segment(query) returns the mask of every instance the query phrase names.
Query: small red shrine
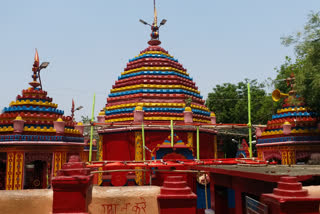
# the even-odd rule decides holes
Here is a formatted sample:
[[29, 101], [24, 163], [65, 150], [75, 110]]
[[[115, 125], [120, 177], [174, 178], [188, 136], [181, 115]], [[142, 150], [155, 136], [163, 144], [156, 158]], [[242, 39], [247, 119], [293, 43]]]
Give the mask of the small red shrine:
[[307, 163], [313, 154], [320, 154], [320, 148], [319, 115], [311, 110], [305, 103], [303, 98], [297, 95], [293, 89], [294, 74], [292, 74], [287, 80], [288, 85], [291, 85], [291, 91], [287, 94], [280, 93], [280, 91], [276, 89], [272, 95], [274, 101], [278, 101], [282, 97], [286, 97], [282, 106], [282, 108], [277, 110], [277, 114], [273, 115], [271, 121], [268, 121], [266, 128], [256, 128], [258, 158], [265, 160], [275, 160], [285, 165], [295, 164], [299, 162]]
[[0, 189], [12, 190], [48, 188], [51, 184], [51, 178], [57, 174], [57, 172], [66, 161], [70, 155], [77, 154], [85, 161], [88, 155], [84, 151], [84, 143], [83, 132], [84, 126], [80, 123], [77, 124], [71, 116], [64, 116], [64, 111], [57, 109], [58, 105], [52, 102], [52, 98], [47, 96], [47, 92], [42, 89], [42, 85], [37, 80], [40, 76], [40, 71], [43, 67], [49, 65], [42, 63], [40, 66], [37, 50], [33, 67], [33, 81], [29, 83], [31, 87], [22, 91], [22, 95], [18, 95], [15, 100], [10, 103], [9, 107], [5, 107], [0, 115]]
[[[98, 117], [99, 124], [104, 123], [103, 129], [99, 129], [101, 153], [101, 160], [134, 160], [138, 161], [156, 159], [195, 159], [198, 152], [200, 158], [217, 158], [217, 132], [212, 128], [205, 128], [203, 125], [215, 124], [215, 117], [214, 113], [210, 113], [195, 83], [186, 70], [176, 59], [160, 46], [159, 33], [159, 29], [167, 20], [162, 20], [158, 26], [156, 8], [152, 26], [151, 40], [147, 43], [150, 45], [130, 61], [113, 86], [110, 93], [105, 107]], [[199, 149], [196, 148], [196, 136], [197, 128], [199, 133]], [[174, 133], [172, 136], [171, 127], [174, 126]], [[136, 182], [139, 183], [137, 173], [136, 174]], [[141, 20], [143, 24], [149, 24]]]

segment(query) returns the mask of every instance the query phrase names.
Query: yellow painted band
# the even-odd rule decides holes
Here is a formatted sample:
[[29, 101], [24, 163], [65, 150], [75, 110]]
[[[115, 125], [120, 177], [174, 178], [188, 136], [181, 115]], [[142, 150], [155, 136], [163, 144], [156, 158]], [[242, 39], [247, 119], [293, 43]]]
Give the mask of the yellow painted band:
[[128, 121], [132, 121], [135, 119], [133, 117], [129, 117], [127, 118], [119, 118], [115, 119], [105, 120], [106, 123], [111, 122], [119, 122]]
[[280, 113], [294, 111], [306, 111], [307, 109], [303, 107], [298, 107], [300, 108], [295, 107], [293, 108], [291, 107], [287, 109], [281, 109], [277, 110], [277, 113]]
[[24, 127], [24, 131], [39, 132], [56, 132], [56, 130], [52, 127], [48, 128], [46, 127], [42, 128], [39, 126], [36, 127], [32, 126], [30, 128], [26, 127]]
[[187, 87], [183, 85], [163, 85], [145, 84], [141, 84], [137, 85], [127, 86], [124, 87], [112, 89], [110, 90], [112, 94], [114, 92], [126, 91], [136, 89], [145, 88], [170, 89], [183, 89], [194, 92], [198, 94], [200, 94], [201, 93], [197, 90], [189, 87]]
[[[178, 121], [182, 121], [185, 119], [182, 117], [144, 117], [144, 120], [166, 120], [168, 121], [173, 120]], [[130, 117], [126, 118], [119, 118], [115, 119], [105, 120], [105, 122], [118, 122], [129, 121], [133, 121], [134, 118], [133, 117]], [[193, 119], [195, 123], [196, 122], [209, 123], [211, 122], [209, 120], [197, 119]]]
[[[143, 107], [179, 107], [184, 108], [185, 106], [185, 104], [183, 103], [143, 103]], [[137, 103], [127, 103], [129, 104], [124, 104], [116, 105], [104, 108], [107, 110], [121, 109], [122, 108], [135, 107], [139, 104]], [[194, 109], [204, 110], [205, 111], [209, 111], [208, 108], [202, 106], [194, 105], [192, 103], [191, 107]]]
[[172, 67], [142, 67], [140, 68], [133, 69], [126, 71], [122, 72], [121, 75], [130, 74], [128, 73], [133, 73], [141, 71], [155, 71], [153, 70], [159, 71], [157, 70], [166, 71], [175, 71], [188, 76], [190, 75], [186, 72]]
[[195, 109], [199, 109], [205, 111], [207, 111], [208, 113], [209, 109], [207, 107], [195, 105], [193, 104], [191, 104], [191, 108]]
[[65, 133], [68, 134], [80, 134], [80, 131], [75, 129], [73, 129], [65, 128]]
[[7, 126], [9, 127], [4, 126], [3, 128], [0, 128], [0, 132], [7, 132], [14, 131], [13, 127], [11, 126]]
[[199, 119], [193, 118], [193, 121], [196, 122], [207, 123], [211, 123], [211, 121], [209, 120]]
[[[186, 105], [183, 103], [143, 103], [143, 107], [183, 107]], [[108, 107], [106, 107], [106, 110], [110, 110], [123, 108], [134, 107], [138, 106], [138, 103], [130, 103], [126, 104], [122, 104]]]
[[185, 119], [182, 117], [144, 117], [144, 120], [169, 120], [167, 121], [174, 120], [180, 120], [181, 121]]
[[59, 107], [58, 106], [58, 105], [47, 101], [45, 102], [41, 101], [37, 101], [33, 100], [34, 101], [26, 100], [23, 100], [19, 101], [12, 101], [10, 104], [10, 106], [21, 105], [36, 105], [47, 106], [55, 108]]
[[141, 54], [140, 54], [134, 58], [141, 56], [142, 56], [146, 54], [159, 54], [167, 56], [172, 58], [174, 57], [169, 54], [165, 53], [161, 51], [148, 51], [146, 52], [145, 52]]

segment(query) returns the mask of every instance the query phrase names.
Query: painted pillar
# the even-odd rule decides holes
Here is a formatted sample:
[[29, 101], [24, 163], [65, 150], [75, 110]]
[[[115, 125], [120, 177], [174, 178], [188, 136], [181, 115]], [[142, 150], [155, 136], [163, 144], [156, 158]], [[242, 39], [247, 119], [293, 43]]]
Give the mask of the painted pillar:
[[217, 159], [218, 157], [217, 144], [217, 135], [215, 135], [214, 138], [214, 144], [213, 142], [214, 148], [213, 147], [214, 150], [214, 158]]
[[8, 152], [7, 154], [7, 158], [6, 175], [6, 188], [4, 189], [9, 190], [13, 190], [14, 171], [14, 154], [15, 156], [14, 152]]
[[[103, 137], [101, 136], [99, 136], [98, 149], [98, 161], [102, 161], [103, 159], [103, 150], [102, 145]], [[103, 174], [104, 173], [98, 173], [98, 185], [101, 185], [103, 180], [102, 178]], [[103, 169], [103, 167], [99, 167], [99, 169], [97, 170], [102, 171]]]
[[61, 152], [61, 166], [65, 163], [67, 162], [67, 152]]
[[258, 150], [257, 155], [259, 160], [264, 160], [263, 157], [263, 152]]
[[89, 161], [89, 152], [87, 151], [81, 151], [80, 154], [80, 159], [84, 162], [85, 162]]
[[193, 132], [188, 132], [187, 135], [187, 143], [190, 148], [192, 148], [193, 154], [193, 156], [195, 156], [193, 146]]
[[57, 176], [57, 172], [61, 169], [61, 167], [65, 162], [66, 164], [67, 153], [65, 152], [54, 152], [53, 157], [53, 176]]
[[24, 163], [24, 156], [25, 156], [24, 152], [8, 152], [7, 155], [7, 160], [6, 179], [6, 190], [19, 190], [23, 189], [23, 183]]
[[282, 165], [288, 165], [288, 157], [287, 150], [282, 150], [281, 153], [282, 158], [280, 159], [282, 159], [281, 162]]
[[296, 159], [295, 150], [289, 150], [288, 153], [288, 164], [291, 165], [295, 164], [296, 163]]
[[24, 164], [24, 159], [25, 153], [23, 152], [16, 152], [15, 155], [15, 164], [14, 181], [14, 190], [19, 190], [23, 189], [23, 182]]
[[[135, 132], [135, 161], [141, 161], [143, 160], [143, 156], [142, 139], [142, 132], [137, 132], [139, 131]], [[143, 173], [140, 171], [136, 171], [135, 173], [136, 177], [135, 179], [137, 184], [139, 185], [143, 185]], [[141, 169], [140, 167], [136, 167], [136, 169]]]

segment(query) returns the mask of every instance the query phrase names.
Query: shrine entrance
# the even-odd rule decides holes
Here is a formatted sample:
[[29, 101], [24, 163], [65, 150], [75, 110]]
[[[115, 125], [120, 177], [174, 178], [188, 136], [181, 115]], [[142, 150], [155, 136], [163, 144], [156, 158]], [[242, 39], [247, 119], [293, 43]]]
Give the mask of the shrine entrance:
[[4, 190], [5, 188], [6, 171], [7, 153], [5, 152], [0, 152], [0, 190]]
[[51, 166], [52, 154], [48, 153], [37, 154], [31, 153], [27, 153], [26, 156], [25, 168], [24, 173], [24, 189], [44, 189], [49, 187], [51, 183], [50, 174], [51, 176]]
[[[165, 139], [163, 143], [158, 145], [153, 149], [152, 154], [152, 159], [157, 159], [157, 160], [161, 159], [166, 161], [175, 160], [192, 160], [194, 159], [192, 146], [183, 142], [175, 133], [173, 143], [173, 147], [171, 144], [171, 136], [169, 136]], [[194, 181], [193, 176], [192, 174], [184, 172], [176, 173], [178, 172], [173, 172], [167, 171], [169, 172], [157, 172], [155, 173], [157, 178], [155, 182], [154, 183], [155, 185], [162, 186], [164, 181], [167, 176], [182, 176], [184, 180], [186, 180], [188, 184], [188, 185], [192, 186]], [[180, 166], [182, 167], [177, 167], [171, 169], [180, 170], [186, 170], [186, 166]]]

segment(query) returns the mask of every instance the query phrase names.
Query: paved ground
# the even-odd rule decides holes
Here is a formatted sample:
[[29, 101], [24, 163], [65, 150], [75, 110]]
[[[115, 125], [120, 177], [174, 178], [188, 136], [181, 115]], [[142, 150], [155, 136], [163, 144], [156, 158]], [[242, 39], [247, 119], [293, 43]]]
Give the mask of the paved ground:
[[206, 166], [204, 165], [200, 167], [206, 168], [206, 167], [210, 168], [209, 171], [222, 170], [234, 171], [252, 173], [256, 173], [268, 175], [282, 176], [286, 175], [291, 176], [300, 176], [311, 175], [315, 176], [316, 175], [320, 176], [320, 165], [293, 165], [289, 166], [281, 165], [212, 165]]

